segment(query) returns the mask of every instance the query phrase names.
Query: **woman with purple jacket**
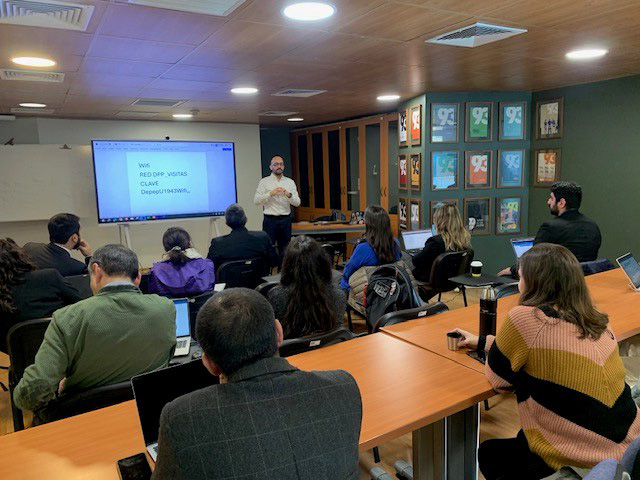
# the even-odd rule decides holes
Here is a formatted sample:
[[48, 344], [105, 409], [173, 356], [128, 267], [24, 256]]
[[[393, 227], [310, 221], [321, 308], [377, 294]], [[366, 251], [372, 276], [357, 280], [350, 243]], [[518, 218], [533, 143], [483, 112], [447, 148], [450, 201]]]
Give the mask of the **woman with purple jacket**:
[[150, 270], [149, 285], [148, 289], [149, 293], [154, 293], [168, 297], [182, 297], [195, 295], [213, 290], [215, 283], [215, 273], [214, 266], [212, 261], [201, 257], [192, 245], [190, 236], [187, 231], [179, 227], [172, 227], [167, 230], [163, 236], [163, 245], [168, 259], [162, 262], [156, 262]]

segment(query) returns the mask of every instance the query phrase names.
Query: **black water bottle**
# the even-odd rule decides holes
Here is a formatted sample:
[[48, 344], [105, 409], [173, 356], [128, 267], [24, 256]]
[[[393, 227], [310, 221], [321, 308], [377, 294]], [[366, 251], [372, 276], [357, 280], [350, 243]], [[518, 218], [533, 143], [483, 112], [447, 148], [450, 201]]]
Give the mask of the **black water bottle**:
[[484, 288], [480, 301], [479, 336], [496, 335], [497, 303], [496, 294], [494, 289], [491, 285]]

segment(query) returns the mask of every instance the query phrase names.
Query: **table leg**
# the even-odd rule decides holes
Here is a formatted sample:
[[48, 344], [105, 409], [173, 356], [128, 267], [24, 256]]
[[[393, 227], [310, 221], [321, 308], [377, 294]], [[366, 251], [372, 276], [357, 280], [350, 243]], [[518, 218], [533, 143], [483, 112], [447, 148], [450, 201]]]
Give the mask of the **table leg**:
[[479, 409], [477, 404], [470, 408], [413, 432], [413, 479], [418, 480], [477, 480], [477, 452], [479, 429]]

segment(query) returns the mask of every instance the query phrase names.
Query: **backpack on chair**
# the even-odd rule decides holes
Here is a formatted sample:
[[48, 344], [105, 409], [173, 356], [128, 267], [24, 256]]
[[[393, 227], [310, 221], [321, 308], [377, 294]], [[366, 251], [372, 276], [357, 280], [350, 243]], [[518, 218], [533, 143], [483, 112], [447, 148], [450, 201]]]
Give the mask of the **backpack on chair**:
[[363, 306], [366, 311], [366, 322], [370, 334], [378, 319], [386, 313], [418, 307], [422, 305], [416, 292], [411, 282], [411, 278], [404, 269], [395, 264], [381, 265], [374, 270], [365, 286], [363, 300]]

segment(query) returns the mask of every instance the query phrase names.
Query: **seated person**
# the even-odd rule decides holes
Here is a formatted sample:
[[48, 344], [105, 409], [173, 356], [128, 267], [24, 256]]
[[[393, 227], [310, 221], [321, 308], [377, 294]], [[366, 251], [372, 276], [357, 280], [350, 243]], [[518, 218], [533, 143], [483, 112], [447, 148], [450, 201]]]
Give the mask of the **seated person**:
[[164, 233], [162, 241], [167, 257], [166, 261], [154, 263], [149, 274], [149, 281], [148, 292], [168, 297], [180, 297], [196, 295], [213, 290], [215, 283], [215, 275], [213, 262], [207, 259], [203, 259], [197, 251], [193, 248], [190, 236], [187, 231], [179, 227], [171, 227]]
[[58, 271], [50, 268], [38, 270], [20, 247], [10, 238], [0, 239], [0, 351], [7, 353], [6, 339], [8, 331], [14, 324], [27, 320], [48, 317], [59, 308], [76, 302], [82, 299], [79, 292], [72, 286], [66, 283]]
[[349, 279], [351, 275], [364, 266], [375, 266], [396, 263], [401, 257], [401, 250], [398, 240], [394, 239], [389, 216], [381, 206], [375, 205], [367, 207], [364, 214], [365, 232], [363, 239], [364, 241], [359, 243], [354, 249], [351, 257], [345, 266], [340, 286], [346, 291], [350, 291]]
[[[80, 237], [80, 227], [79, 218], [75, 214], [56, 214], [49, 220], [48, 227], [50, 244], [36, 243], [28, 243], [24, 245], [24, 251], [32, 260], [39, 269], [53, 268], [59, 271], [62, 276], [69, 276], [86, 274], [92, 252], [88, 243]], [[71, 257], [72, 250], [79, 250], [85, 258], [85, 264]]]
[[215, 238], [211, 242], [207, 258], [213, 261], [216, 271], [224, 262], [254, 258], [264, 258], [268, 267], [275, 266], [277, 262], [277, 255], [269, 237], [267, 233], [263, 231], [248, 231], [246, 227], [247, 218], [243, 209], [239, 204], [232, 204], [225, 210], [225, 218], [226, 224], [233, 230], [227, 235]]
[[625, 369], [619, 354], [617, 342], [609, 324], [607, 315], [596, 310], [592, 303], [580, 265], [575, 257], [566, 247], [541, 242], [520, 257], [519, 306], [512, 308], [496, 336], [478, 337], [466, 331], [457, 330], [463, 336], [458, 346], [481, 350], [487, 355], [486, 376], [496, 391], [516, 393], [522, 428], [516, 438], [487, 440], [480, 445], [478, 452], [479, 466], [486, 479], [540, 479], [548, 476], [563, 466], [592, 467], [602, 460], [610, 458], [619, 460], [630, 443], [640, 435], [640, 413], [625, 382]]
[[424, 249], [412, 257], [412, 261], [414, 266], [413, 273], [414, 277], [418, 280], [426, 282], [430, 280], [431, 271], [433, 263], [438, 256], [444, 253], [467, 250], [471, 249], [470, 235], [463, 223], [457, 207], [451, 204], [444, 204], [436, 208], [433, 217], [433, 222], [436, 226], [437, 235], [430, 237], [425, 243]]
[[[560, 181], [553, 184], [547, 204], [551, 214], [555, 217], [540, 226], [534, 241], [534, 245], [541, 243], [551, 243], [564, 246], [575, 255], [579, 262], [595, 261], [598, 257], [598, 252], [601, 245], [601, 233], [597, 223], [579, 212], [582, 198], [582, 191], [580, 185], [571, 181]], [[517, 266], [504, 268], [498, 275], [508, 275], [517, 276]]]
[[245, 478], [260, 479], [354, 479], [359, 479], [358, 448], [362, 410], [361, 398], [357, 384], [351, 375], [343, 371], [300, 371], [278, 355], [278, 347], [283, 341], [282, 328], [267, 300], [256, 291], [242, 288], [232, 288], [216, 294], [200, 310], [197, 317], [197, 336], [204, 352], [201, 360], [212, 375], [220, 376], [220, 383], [182, 396], [166, 405], [160, 417], [158, 455], [152, 479], [181, 478], [193, 480]]
[[35, 410], [45, 406], [57, 393], [78, 391], [125, 381], [138, 374], [167, 366], [172, 357], [176, 342], [175, 308], [171, 300], [155, 295], [144, 295], [137, 287], [140, 281], [137, 255], [123, 245], [107, 245], [98, 249], [92, 257], [89, 265], [91, 284], [94, 296], [56, 311], [45, 334], [43, 342], [35, 358], [35, 363], [27, 368], [14, 393], [14, 402], [20, 409]]
[[346, 293], [332, 281], [332, 269], [329, 257], [317, 241], [307, 236], [295, 236], [286, 249], [282, 267], [280, 284], [269, 291], [268, 299], [272, 306], [276, 317], [282, 323], [285, 339], [294, 338], [331, 331], [341, 324], [346, 308]]

